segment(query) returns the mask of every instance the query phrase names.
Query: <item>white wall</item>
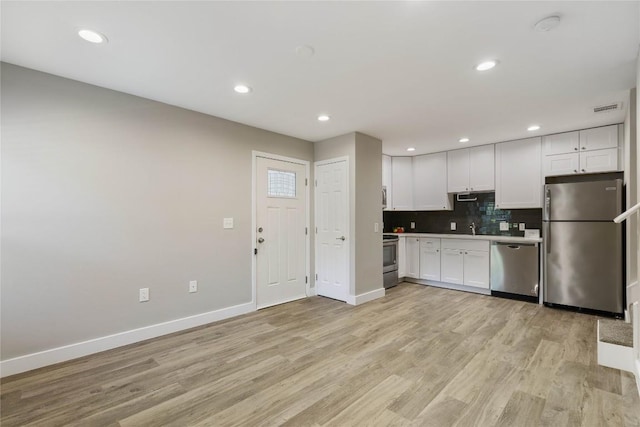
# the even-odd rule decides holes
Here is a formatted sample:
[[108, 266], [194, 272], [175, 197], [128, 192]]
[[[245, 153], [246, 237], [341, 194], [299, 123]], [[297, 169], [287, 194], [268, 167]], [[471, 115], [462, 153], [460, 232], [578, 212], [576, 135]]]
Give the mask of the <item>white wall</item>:
[[[382, 162], [382, 142], [378, 139], [356, 132], [313, 143], [315, 161], [321, 161], [345, 156], [349, 156], [349, 185], [350, 227], [351, 233], [350, 246], [350, 295], [355, 296], [383, 288], [382, 263]], [[374, 223], [379, 223], [379, 231], [374, 233]]]
[[[2, 360], [252, 301], [251, 188], [252, 149], [312, 161], [312, 143], [198, 113], [7, 64], [1, 64], [2, 150], [1, 322]], [[138, 303], [138, 288], [150, 287], [151, 302]], [[227, 231], [222, 228], [223, 217], [234, 217], [235, 228]], [[199, 292], [187, 293], [188, 280], [198, 280]]]

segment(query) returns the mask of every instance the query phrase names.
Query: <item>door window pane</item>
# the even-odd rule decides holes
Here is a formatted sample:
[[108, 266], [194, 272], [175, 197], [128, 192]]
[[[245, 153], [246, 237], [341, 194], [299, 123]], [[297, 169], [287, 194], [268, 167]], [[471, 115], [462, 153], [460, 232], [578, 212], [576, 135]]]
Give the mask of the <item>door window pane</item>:
[[273, 197], [296, 198], [296, 173], [294, 172], [269, 169], [268, 172], [268, 177], [267, 192], [269, 197]]

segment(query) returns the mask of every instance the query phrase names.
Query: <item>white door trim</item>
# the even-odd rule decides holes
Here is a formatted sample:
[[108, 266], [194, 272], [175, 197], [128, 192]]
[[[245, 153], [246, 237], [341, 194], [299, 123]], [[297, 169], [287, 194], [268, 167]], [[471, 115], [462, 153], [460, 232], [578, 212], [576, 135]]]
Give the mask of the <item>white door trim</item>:
[[257, 310], [257, 300], [256, 296], [257, 290], [257, 283], [256, 256], [255, 252], [257, 235], [256, 231], [257, 223], [257, 190], [256, 186], [257, 170], [257, 158], [259, 157], [288, 162], [305, 166], [305, 177], [307, 184], [305, 187], [305, 192], [306, 202], [305, 207], [306, 211], [305, 226], [308, 231], [305, 237], [306, 256], [305, 259], [305, 273], [307, 278], [306, 289], [306, 293], [307, 297], [313, 295], [311, 288], [310, 259], [310, 238], [311, 234], [310, 217], [310, 189], [311, 185], [310, 170], [310, 161], [263, 152], [252, 150], [252, 181], [251, 185], [252, 203], [251, 207], [252, 211], [251, 247], [252, 253], [252, 303], [254, 310]]
[[[348, 273], [346, 278], [348, 287], [347, 292], [347, 304], [355, 305], [355, 297], [351, 290], [351, 243], [352, 239], [350, 223], [351, 219], [351, 211], [350, 198], [352, 197], [350, 187], [350, 169], [349, 156], [342, 156], [335, 158], [314, 162], [314, 179], [317, 179], [317, 167], [325, 165], [345, 161], [346, 163], [347, 172], [345, 175], [347, 191], [349, 195], [348, 202], [346, 207], [348, 215], [346, 226], [347, 232], [348, 245], [346, 245]], [[318, 206], [317, 193], [314, 189], [314, 217], [317, 222], [318, 214], [317, 210]], [[314, 244], [315, 250], [314, 262], [317, 270], [318, 262], [318, 240], [316, 239]], [[317, 282], [314, 278], [314, 290], [317, 295]], [[353, 304], [349, 301], [354, 301]]]

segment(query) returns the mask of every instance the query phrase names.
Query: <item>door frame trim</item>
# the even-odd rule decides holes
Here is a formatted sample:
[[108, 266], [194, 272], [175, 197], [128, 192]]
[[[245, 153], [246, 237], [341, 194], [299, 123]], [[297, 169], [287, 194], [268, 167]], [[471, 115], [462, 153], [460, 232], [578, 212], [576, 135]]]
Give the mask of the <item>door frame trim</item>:
[[305, 288], [305, 292], [307, 297], [314, 295], [311, 283], [310, 261], [311, 257], [310, 248], [311, 227], [310, 222], [310, 212], [311, 208], [310, 203], [310, 189], [311, 185], [310, 168], [310, 161], [260, 151], [252, 150], [252, 164], [251, 201], [252, 217], [251, 240], [252, 256], [251, 254], [252, 286], [252, 296], [251, 303], [254, 309], [257, 310], [257, 255], [255, 254], [257, 235], [256, 231], [257, 223], [257, 190], [256, 186], [257, 172], [257, 158], [259, 157], [302, 165], [305, 167], [305, 178], [308, 182], [305, 186], [305, 196], [306, 200], [305, 207], [306, 212], [305, 217], [305, 226], [309, 232], [305, 236], [305, 247], [306, 251], [305, 262], [305, 273], [308, 278]]
[[[339, 162], [344, 161], [346, 162], [346, 175], [345, 175], [347, 191], [347, 221], [346, 225], [347, 229], [347, 238], [349, 239], [349, 243], [346, 247], [347, 257], [347, 292], [345, 296], [345, 302], [350, 303], [355, 300], [356, 297], [351, 290], [351, 272], [352, 268], [351, 263], [351, 241], [353, 240], [351, 234], [351, 194], [350, 183], [351, 185], [349, 156], [342, 156], [334, 158], [314, 162], [314, 179], [317, 179], [317, 167]], [[314, 245], [314, 260], [317, 274], [318, 258], [318, 240], [315, 238]], [[317, 201], [318, 194], [316, 190], [314, 190], [314, 221], [317, 221], [318, 199]], [[314, 280], [314, 290], [317, 296], [317, 280]]]

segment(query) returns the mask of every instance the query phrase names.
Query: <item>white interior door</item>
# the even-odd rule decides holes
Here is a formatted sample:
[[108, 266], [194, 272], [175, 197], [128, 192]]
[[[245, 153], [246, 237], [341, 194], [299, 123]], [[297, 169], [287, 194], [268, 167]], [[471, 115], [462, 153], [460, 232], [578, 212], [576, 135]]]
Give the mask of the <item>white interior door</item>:
[[305, 235], [306, 209], [306, 191], [305, 187], [306, 171], [305, 165], [260, 157], [256, 157], [256, 246], [257, 250], [256, 269], [256, 298], [257, 308], [262, 308], [306, 297], [306, 239]]
[[317, 227], [316, 244], [316, 270], [317, 274], [316, 291], [320, 295], [347, 302], [349, 292], [349, 214], [348, 181], [348, 165], [347, 160], [340, 160], [329, 163], [316, 163], [315, 174], [317, 184], [316, 193], [316, 215], [315, 219]]

